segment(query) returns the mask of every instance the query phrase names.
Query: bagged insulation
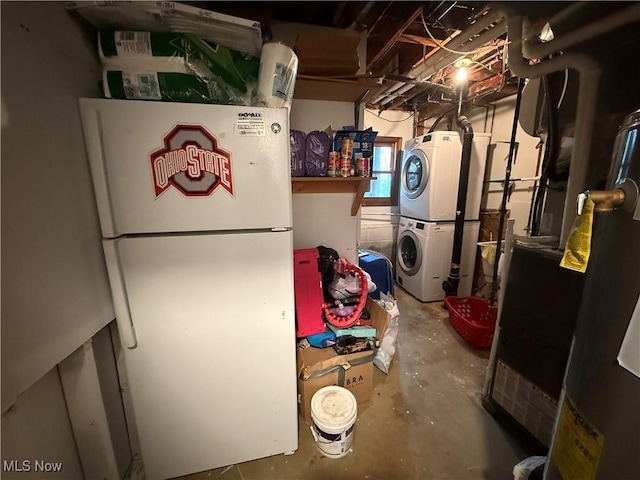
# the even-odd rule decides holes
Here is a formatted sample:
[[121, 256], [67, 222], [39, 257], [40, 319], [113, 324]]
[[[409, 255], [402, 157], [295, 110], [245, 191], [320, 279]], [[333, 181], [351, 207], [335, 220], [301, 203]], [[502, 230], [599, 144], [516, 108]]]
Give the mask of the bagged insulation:
[[99, 33], [99, 54], [104, 67], [104, 89], [107, 97], [121, 98], [243, 105], [250, 105], [252, 92], [257, 83], [259, 59], [250, 55], [245, 55], [222, 46], [211, 45], [191, 35], [167, 32], [104, 31]]

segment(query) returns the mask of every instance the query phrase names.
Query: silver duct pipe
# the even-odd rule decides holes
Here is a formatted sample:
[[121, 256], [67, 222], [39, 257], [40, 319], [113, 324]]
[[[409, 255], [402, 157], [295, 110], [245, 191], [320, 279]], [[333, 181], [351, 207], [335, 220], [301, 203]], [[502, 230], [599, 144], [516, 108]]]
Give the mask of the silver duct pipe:
[[[492, 10], [485, 15], [464, 31], [450, 41], [446, 46], [447, 48], [454, 49], [460, 48], [464, 42], [473, 37], [488, 27], [497, 20], [503, 17], [500, 12]], [[450, 53], [443, 49], [440, 50], [420, 65], [408, 72], [407, 76], [416, 77], [420, 75], [422, 70], [435, 63]], [[401, 81], [392, 85], [378, 96], [374, 99], [372, 103], [378, 103], [388, 95], [396, 91], [405, 84]]]
[[523, 26], [524, 32], [523, 54], [526, 59], [542, 59], [550, 55], [607, 32], [631, 23], [640, 21], [640, 3], [634, 3], [632, 6], [612, 14], [602, 19], [568, 33], [549, 42], [543, 43], [536, 38], [536, 33], [531, 28], [530, 22], [526, 21]]
[[574, 139], [574, 146], [571, 157], [560, 240], [560, 246], [565, 244], [574, 220], [577, 215], [575, 202], [578, 194], [584, 190], [588, 163], [590, 155], [593, 127], [600, 74], [600, 69], [597, 63], [591, 58], [585, 55], [577, 54], [568, 54], [559, 56], [534, 65], [529, 65], [522, 54], [523, 17], [516, 16], [508, 19], [509, 42], [507, 66], [518, 77], [535, 78], [555, 72], [567, 69], [576, 70], [580, 76], [580, 83], [577, 102]]

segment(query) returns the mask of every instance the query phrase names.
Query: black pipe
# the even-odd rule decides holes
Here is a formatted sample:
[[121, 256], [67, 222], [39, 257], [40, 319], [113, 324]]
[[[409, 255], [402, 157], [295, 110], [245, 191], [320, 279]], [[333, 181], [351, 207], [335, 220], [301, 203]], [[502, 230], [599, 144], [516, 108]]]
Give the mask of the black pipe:
[[460, 268], [464, 228], [464, 222], [468, 188], [473, 138], [473, 129], [470, 121], [463, 115], [459, 115], [456, 120], [457, 125], [463, 130], [463, 145], [458, 189], [454, 236], [453, 249], [450, 271], [447, 280], [443, 281], [443, 286], [446, 296], [457, 296], [459, 281], [460, 283]]
[[543, 212], [544, 201], [546, 194], [548, 180], [558, 181], [567, 180], [557, 173], [556, 167], [560, 144], [558, 124], [557, 95], [551, 87], [551, 75], [544, 75], [542, 78], [542, 84], [545, 97], [545, 107], [547, 114], [547, 138], [541, 170], [541, 177], [534, 201], [533, 213], [531, 229], [531, 236], [538, 236], [540, 233], [540, 229]]
[[499, 226], [497, 234], [496, 251], [493, 269], [492, 285], [489, 300], [489, 305], [494, 306], [496, 298], [498, 285], [497, 279], [498, 273], [499, 261], [501, 253], [501, 245], [506, 214], [506, 207], [508, 196], [510, 179], [512, 164], [515, 152], [517, 128], [522, 96], [522, 92], [525, 84], [524, 79], [520, 77], [518, 80], [517, 94], [511, 135], [509, 152], [505, 174], [505, 180], [501, 205], [500, 210], [500, 217]]
[[452, 112], [450, 111], [444, 111], [435, 121], [429, 129], [427, 133], [432, 133], [443, 118], [450, 113]]

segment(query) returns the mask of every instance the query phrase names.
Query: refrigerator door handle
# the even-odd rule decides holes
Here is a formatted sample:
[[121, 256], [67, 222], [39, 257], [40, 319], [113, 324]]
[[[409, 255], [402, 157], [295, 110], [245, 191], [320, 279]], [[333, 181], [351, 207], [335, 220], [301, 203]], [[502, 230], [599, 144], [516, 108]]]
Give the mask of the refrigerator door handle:
[[80, 99], [80, 104], [86, 145], [97, 205], [103, 236], [109, 238], [116, 238], [119, 234], [116, 230], [115, 219], [111, 197], [106, 166], [107, 164], [104, 141], [104, 130], [101, 112], [92, 105], [88, 99]]
[[111, 289], [118, 329], [122, 345], [133, 350], [137, 345], [137, 337], [135, 327], [132, 320], [121, 266], [119, 258], [116, 244], [119, 240], [103, 240], [103, 246]]

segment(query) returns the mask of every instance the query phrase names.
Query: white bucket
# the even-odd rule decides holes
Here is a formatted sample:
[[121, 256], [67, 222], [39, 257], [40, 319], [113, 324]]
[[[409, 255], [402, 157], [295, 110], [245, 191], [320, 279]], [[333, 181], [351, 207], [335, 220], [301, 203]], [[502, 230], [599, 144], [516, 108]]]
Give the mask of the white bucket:
[[318, 448], [323, 455], [330, 458], [340, 458], [345, 456], [350, 450], [353, 438], [353, 430], [357, 415], [357, 402], [353, 394], [347, 389], [337, 386], [328, 386], [320, 389], [313, 396], [311, 402], [311, 416], [313, 423], [311, 430]]

